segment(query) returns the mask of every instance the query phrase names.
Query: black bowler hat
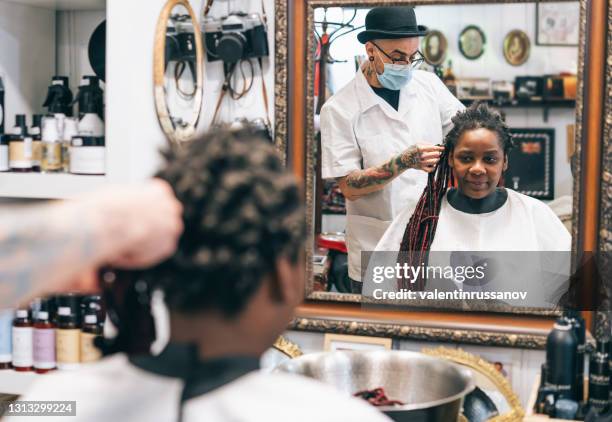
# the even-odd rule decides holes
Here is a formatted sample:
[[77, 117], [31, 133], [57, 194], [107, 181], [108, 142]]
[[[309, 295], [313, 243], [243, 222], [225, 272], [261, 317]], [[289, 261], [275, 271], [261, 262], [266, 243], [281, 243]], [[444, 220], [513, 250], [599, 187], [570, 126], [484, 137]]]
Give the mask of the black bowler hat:
[[400, 6], [396, 7], [377, 7], [370, 10], [366, 16], [365, 23], [365, 30], [361, 32], [357, 35], [358, 40], [363, 44], [374, 39], [392, 39], [416, 37], [426, 35], [428, 31], [426, 27], [421, 25], [417, 25], [415, 13], [412, 6]]

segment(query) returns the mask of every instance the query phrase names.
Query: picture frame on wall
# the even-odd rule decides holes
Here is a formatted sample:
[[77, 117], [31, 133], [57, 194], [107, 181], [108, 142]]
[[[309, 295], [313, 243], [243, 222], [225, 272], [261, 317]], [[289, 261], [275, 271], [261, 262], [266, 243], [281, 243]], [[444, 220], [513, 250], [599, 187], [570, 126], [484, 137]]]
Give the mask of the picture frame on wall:
[[437, 30], [431, 30], [423, 39], [421, 48], [426, 62], [433, 66], [439, 66], [445, 61], [448, 45], [447, 40], [443, 33]]
[[580, 5], [578, 1], [552, 2], [541, 3], [539, 0], [536, 4], [536, 45], [541, 46], [578, 46], [579, 40], [579, 27]]
[[482, 29], [475, 25], [469, 25], [463, 29], [459, 36], [459, 47], [460, 51], [464, 57], [470, 60], [475, 60], [481, 57], [484, 53], [486, 45], [486, 37]]
[[392, 338], [385, 338], [361, 336], [336, 334], [326, 333], [324, 339], [324, 351], [365, 351], [392, 350]]
[[515, 146], [509, 153], [508, 158], [509, 162], [508, 169], [504, 175], [504, 185], [518, 192], [538, 199], [547, 200], [554, 200], [554, 179], [555, 129], [521, 128], [520, 129], [510, 129]]

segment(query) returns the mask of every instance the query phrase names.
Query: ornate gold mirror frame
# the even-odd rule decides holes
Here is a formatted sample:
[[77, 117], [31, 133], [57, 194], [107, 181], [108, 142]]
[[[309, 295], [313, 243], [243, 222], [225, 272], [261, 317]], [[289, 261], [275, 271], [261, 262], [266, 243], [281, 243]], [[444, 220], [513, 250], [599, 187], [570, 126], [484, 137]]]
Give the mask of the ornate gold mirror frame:
[[494, 365], [478, 356], [472, 354], [459, 349], [451, 349], [443, 347], [432, 349], [423, 349], [421, 352], [427, 355], [447, 360], [466, 367], [480, 374], [488, 379], [503, 396], [507, 403], [510, 409], [508, 412], [494, 417], [488, 420], [488, 422], [517, 422], [522, 421], [525, 414], [518, 397], [514, 392], [508, 380], [496, 369]]
[[[580, 4], [581, 14], [579, 77], [576, 129], [582, 140], [576, 146], [576, 160], [573, 167], [574, 179], [573, 234], [574, 268], [586, 260], [589, 252], [612, 251], [612, 77], [612, 13], [607, 0], [582, 0]], [[452, 312], [377, 311], [361, 309], [358, 303], [339, 303], [338, 300], [355, 302], [358, 298], [351, 295], [332, 295], [313, 292], [311, 283], [306, 293], [307, 303], [300, 308], [291, 328], [298, 330], [334, 332], [349, 334], [388, 336], [407, 339], [461, 342], [516, 347], [539, 348], [544, 346], [547, 327], [552, 326], [551, 319], [538, 316], [514, 316], [510, 322], [508, 316], [487, 313], [471, 314]], [[312, 206], [312, 175], [305, 170], [312, 167], [313, 154], [312, 129], [308, 123], [313, 109], [312, 95], [307, 73], [312, 59], [308, 53], [307, 25], [312, 16], [312, 7], [338, 5], [355, 6], [369, 4], [458, 4], [450, 0], [383, 0], [363, 2], [344, 0], [295, 1], [276, 0], [277, 29], [276, 36], [277, 53], [275, 66], [277, 73], [276, 96], [277, 143], [287, 155], [287, 162], [295, 174], [303, 183], [310, 210]], [[597, 313], [598, 327], [609, 330], [609, 314]], [[593, 328], [594, 313], [586, 312], [587, 326]], [[460, 3], [476, 3], [509, 2], [504, 0], [493, 1], [475, 0]], [[475, 324], [482, 327], [478, 333], [470, 331]], [[514, 333], [504, 332], [510, 324]], [[312, 281], [312, 269], [308, 269], [308, 278]], [[312, 251], [308, 247], [307, 252], [310, 259]], [[453, 320], [456, 328], [449, 328]], [[516, 0], [516, 4], [527, 0]], [[286, 132], [286, 137], [278, 140]]]
[[[197, 16], [190, 5], [188, 0], [168, 0], [159, 16], [156, 28], [154, 50], [154, 95], [157, 114], [160, 125], [169, 140], [177, 144], [191, 140], [195, 134], [197, 125], [200, 117], [203, 99], [204, 69], [204, 47], [200, 28]], [[165, 55], [167, 23], [175, 6], [183, 6], [188, 12], [193, 23], [195, 37], [196, 59], [196, 78], [195, 95], [193, 99], [193, 111], [189, 120], [184, 126], [175, 126], [170, 115], [165, 84], [165, 76], [166, 70]]]

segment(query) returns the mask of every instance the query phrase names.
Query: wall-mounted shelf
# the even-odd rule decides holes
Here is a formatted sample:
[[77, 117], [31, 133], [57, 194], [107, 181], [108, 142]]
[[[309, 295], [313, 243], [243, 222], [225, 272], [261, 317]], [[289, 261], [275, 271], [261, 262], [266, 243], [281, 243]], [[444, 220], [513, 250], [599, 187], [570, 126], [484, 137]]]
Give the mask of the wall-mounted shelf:
[[54, 10], [104, 10], [106, 7], [106, 0], [0, 0], [1, 1], [6, 1], [23, 5], [37, 7]]
[[575, 109], [576, 105], [576, 100], [550, 100], [534, 101], [514, 100], [507, 102], [498, 102], [491, 100], [474, 100], [462, 99], [461, 101], [464, 105], [468, 106], [477, 101], [484, 102], [491, 106], [498, 108], [541, 108], [543, 111], [543, 121], [547, 123], [550, 109]]
[[0, 370], [0, 394], [9, 394], [20, 395], [26, 392], [34, 381], [39, 377], [44, 375], [35, 374], [34, 372], [17, 372], [13, 370]]
[[80, 193], [91, 191], [101, 186], [106, 183], [106, 176], [86, 176], [67, 174], [20, 173], [8, 173], [0, 173], [0, 197], [17, 198], [60, 199], [69, 198]]

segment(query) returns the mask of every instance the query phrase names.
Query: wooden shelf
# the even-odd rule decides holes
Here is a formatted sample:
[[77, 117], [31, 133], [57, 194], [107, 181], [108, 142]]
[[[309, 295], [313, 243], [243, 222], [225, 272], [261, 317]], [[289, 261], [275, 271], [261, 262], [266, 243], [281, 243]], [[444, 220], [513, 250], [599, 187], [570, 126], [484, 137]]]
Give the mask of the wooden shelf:
[[67, 174], [20, 173], [1, 172], [0, 175], [0, 197], [9, 198], [61, 199], [69, 198], [80, 193], [87, 192], [106, 184], [106, 176], [86, 176]]
[[3, 0], [10, 2], [30, 6], [54, 10], [106, 10], [106, 0]]

